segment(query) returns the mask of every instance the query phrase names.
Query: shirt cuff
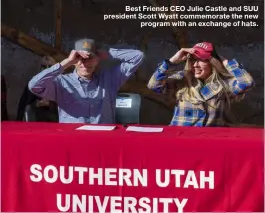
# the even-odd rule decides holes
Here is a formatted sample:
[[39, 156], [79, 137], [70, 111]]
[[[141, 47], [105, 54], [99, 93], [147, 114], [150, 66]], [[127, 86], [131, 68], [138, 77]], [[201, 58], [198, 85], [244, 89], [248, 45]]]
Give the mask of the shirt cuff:
[[168, 59], [163, 60], [159, 65], [158, 68], [158, 72], [161, 73], [165, 73], [169, 68], [172, 64]]
[[235, 59], [231, 59], [233, 60], [229, 60], [226, 66], [226, 69], [230, 71], [231, 71], [238, 68], [243, 69], [244, 68], [242, 64], [238, 63], [239, 62]]

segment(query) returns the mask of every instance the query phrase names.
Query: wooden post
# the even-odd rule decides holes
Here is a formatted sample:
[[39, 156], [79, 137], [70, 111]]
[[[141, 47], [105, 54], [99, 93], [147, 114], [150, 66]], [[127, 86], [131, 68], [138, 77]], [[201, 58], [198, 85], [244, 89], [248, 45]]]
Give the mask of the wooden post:
[[62, 0], [56, 0], [55, 2], [56, 18], [56, 36], [55, 45], [56, 49], [61, 50], [62, 48], [62, 24], [61, 26], [62, 20]]

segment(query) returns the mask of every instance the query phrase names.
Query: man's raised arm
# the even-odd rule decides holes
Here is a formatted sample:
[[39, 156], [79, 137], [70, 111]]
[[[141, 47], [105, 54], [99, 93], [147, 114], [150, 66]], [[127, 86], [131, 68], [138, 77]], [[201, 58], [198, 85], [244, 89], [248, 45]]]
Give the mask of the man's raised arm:
[[44, 70], [38, 74], [36, 75], [29, 81], [28, 86], [29, 90], [34, 94], [38, 96], [52, 101], [56, 101], [57, 97], [56, 96], [56, 84], [60, 84], [57, 77], [61, 74], [69, 67], [75, 64], [81, 57], [84, 58], [88, 58], [87, 54], [81, 51], [72, 50], [68, 58], [64, 59], [63, 61], [52, 66], [51, 67]]
[[139, 50], [131, 49], [118, 49], [110, 48], [109, 52], [112, 58], [115, 59], [119, 60], [121, 63], [119, 66], [115, 67], [115, 73], [109, 74], [115, 76], [115, 81], [117, 85], [118, 88], [129, 79], [130, 76], [136, 72], [136, 71], [142, 63], [144, 59], [144, 53]]

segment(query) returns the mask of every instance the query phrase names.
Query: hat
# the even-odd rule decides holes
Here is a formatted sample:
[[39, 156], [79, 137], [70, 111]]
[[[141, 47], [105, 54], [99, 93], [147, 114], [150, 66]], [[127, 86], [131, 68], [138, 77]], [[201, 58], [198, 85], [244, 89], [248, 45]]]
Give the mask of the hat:
[[198, 58], [204, 60], [210, 59], [212, 56], [218, 59], [219, 59], [219, 58], [212, 43], [206, 42], [200, 42], [202, 43], [197, 43], [193, 48], [195, 51], [193, 55], [194, 55]]
[[75, 44], [75, 50], [81, 50], [86, 51], [91, 54], [94, 55], [98, 54], [99, 51], [106, 51], [109, 49], [104, 45], [98, 44], [94, 39], [90, 39], [86, 38], [85, 39], [81, 39], [76, 41]]
[[75, 42], [75, 50], [79, 51], [81, 50], [86, 51], [92, 54], [93, 55], [97, 54], [97, 51], [96, 44], [95, 40], [91, 39], [81, 39]]

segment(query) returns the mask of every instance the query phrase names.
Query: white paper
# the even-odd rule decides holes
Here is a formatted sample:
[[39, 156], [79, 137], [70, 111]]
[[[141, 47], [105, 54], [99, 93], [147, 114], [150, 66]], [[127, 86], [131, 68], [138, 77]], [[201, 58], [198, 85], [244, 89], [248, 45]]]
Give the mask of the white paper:
[[118, 98], [120, 99], [116, 99], [116, 107], [121, 108], [131, 108], [132, 103], [132, 99], [130, 98]]
[[163, 130], [163, 128], [147, 127], [140, 127], [134, 126], [130, 126], [125, 130], [128, 131], [143, 132], [162, 132]]
[[86, 130], [99, 131], [97, 130], [105, 131], [109, 131], [114, 130], [116, 126], [103, 126], [85, 125], [80, 127], [79, 127], [75, 130]]

